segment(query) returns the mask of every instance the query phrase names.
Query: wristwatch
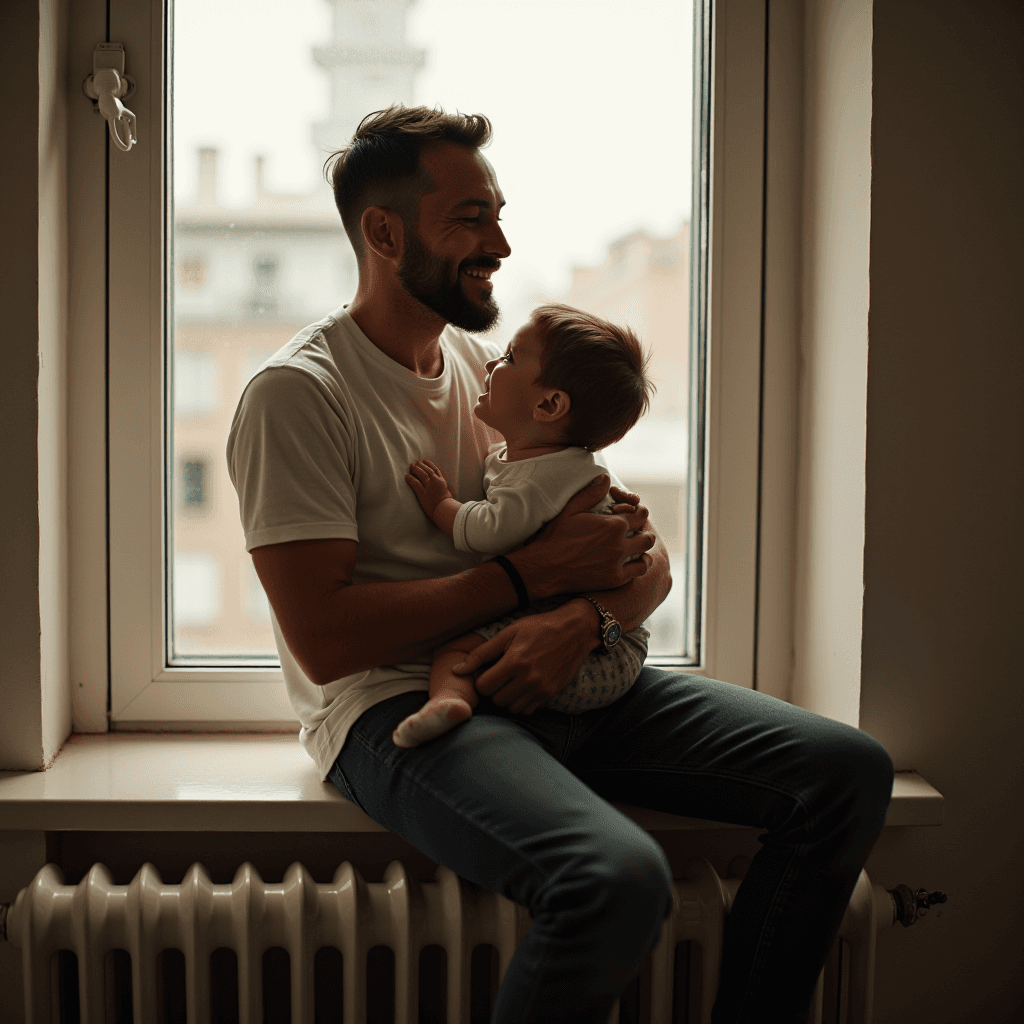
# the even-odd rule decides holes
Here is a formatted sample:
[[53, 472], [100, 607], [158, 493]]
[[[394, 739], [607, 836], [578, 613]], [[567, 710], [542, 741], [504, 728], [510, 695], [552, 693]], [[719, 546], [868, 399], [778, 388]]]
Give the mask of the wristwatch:
[[620, 640], [622, 630], [621, 626], [614, 616], [595, 600], [587, 595], [581, 595], [595, 607], [601, 617], [601, 623], [599, 630], [602, 647], [601, 653], [610, 653], [610, 649]]

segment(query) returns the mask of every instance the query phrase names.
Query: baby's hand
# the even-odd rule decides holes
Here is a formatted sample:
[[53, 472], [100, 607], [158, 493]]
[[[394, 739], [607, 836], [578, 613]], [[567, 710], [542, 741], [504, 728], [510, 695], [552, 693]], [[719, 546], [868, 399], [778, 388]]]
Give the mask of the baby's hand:
[[421, 507], [428, 516], [433, 517], [434, 510], [440, 502], [447, 498], [457, 500], [440, 469], [428, 460], [422, 459], [410, 464], [410, 472], [405, 475], [406, 481], [414, 491]]

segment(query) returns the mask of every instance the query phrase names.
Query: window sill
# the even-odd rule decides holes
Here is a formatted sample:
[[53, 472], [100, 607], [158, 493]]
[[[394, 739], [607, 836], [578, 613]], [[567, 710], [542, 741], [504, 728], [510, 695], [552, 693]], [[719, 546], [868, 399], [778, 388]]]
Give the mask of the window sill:
[[[73, 735], [47, 772], [0, 772], [0, 823], [9, 831], [74, 831], [387, 832], [328, 783], [320, 783], [315, 767], [293, 735], [277, 736], [174, 734]], [[943, 819], [943, 796], [915, 772], [897, 773], [885, 827], [940, 825]], [[729, 829], [738, 827], [618, 804], [614, 805], [647, 831]]]

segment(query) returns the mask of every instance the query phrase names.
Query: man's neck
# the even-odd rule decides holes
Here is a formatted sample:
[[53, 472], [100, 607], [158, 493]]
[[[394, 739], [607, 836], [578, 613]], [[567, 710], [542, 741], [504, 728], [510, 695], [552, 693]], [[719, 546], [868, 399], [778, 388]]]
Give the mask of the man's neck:
[[386, 296], [379, 292], [370, 298], [361, 286], [354, 299], [347, 307], [347, 311], [368, 339], [383, 353], [421, 378], [430, 379], [440, 376], [444, 365], [439, 340], [446, 323], [442, 318], [417, 302], [402, 289], [388, 289]]

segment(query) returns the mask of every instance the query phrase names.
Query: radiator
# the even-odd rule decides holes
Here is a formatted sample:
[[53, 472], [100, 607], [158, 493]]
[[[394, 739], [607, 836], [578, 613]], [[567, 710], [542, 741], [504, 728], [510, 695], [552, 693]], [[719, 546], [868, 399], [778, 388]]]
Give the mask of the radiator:
[[[414, 1024], [421, 1017], [420, 956], [425, 947], [441, 946], [446, 958], [445, 1018], [449, 1024], [470, 1024], [471, 959], [475, 947], [491, 946], [496, 953], [498, 983], [532, 922], [526, 910], [497, 894], [469, 885], [441, 866], [431, 882], [417, 882], [394, 860], [379, 883], [367, 883], [349, 861], [340, 865], [329, 884], [317, 884], [302, 864], [292, 864], [281, 883], [265, 883], [251, 864], [242, 864], [230, 885], [214, 885], [202, 864], [193, 864], [180, 885], [165, 885], [153, 865], [145, 864], [128, 886], [115, 886], [105, 865], [95, 864], [79, 886], [67, 886], [58, 867], [46, 864], [9, 910], [5, 926], [8, 940], [22, 951], [26, 1023], [33, 1024], [68, 1019], [59, 1007], [54, 964], [59, 951], [73, 951], [77, 957], [78, 997], [81, 1024], [126, 1019], [142, 1024], [165, 1019], [166, 980], [160, 969], [162, 950], [180, 950], [184, 960], [184, 993], [180, 995], [190, 1024], [221, 1023], [211, 1011], [211, 959], [219, 949], [234, 950], [237, 974], [237, 1019], [242, 1024], [264, 1021], [264, 953], [279, 947], [287, 952], [290, 975], [290, 1020], [296, 1024], [332, 1019], [361, 1024], [367, 1021], [367, 960], [374, 947], [385, 946], [393, 952], [393, 1024]], [[638, 998], [622, 1018], [664, 1024], [674, 1021], [708, 1022], [717, 986], [724, 920], [741, 879], [720, 878], [708, 861], [696, 857], [687, 863], [683, 878], [673, 882], [673, 907], [635, 985]], [[872, 997], [875, 930], [894, 923], [893, 897], [862, 873], [839, 932], [849, 953], [844, 972], [844, 1005], [834, 1018], [846, 1024], [869, 1024]], [[322, 947], [332, 947], [341, 954], [343, 995], [340, 1007], [314, 1007], [314, 960]], [[118, 949], [130, 956], [130, 1016], [111, 1010], [110, 957]], [[810, 1021], [821, 1022], [824, 972]], [[620, 1000], [613, 1009], [609, 1024], [620, 1024]]]

